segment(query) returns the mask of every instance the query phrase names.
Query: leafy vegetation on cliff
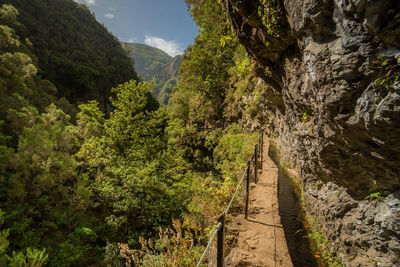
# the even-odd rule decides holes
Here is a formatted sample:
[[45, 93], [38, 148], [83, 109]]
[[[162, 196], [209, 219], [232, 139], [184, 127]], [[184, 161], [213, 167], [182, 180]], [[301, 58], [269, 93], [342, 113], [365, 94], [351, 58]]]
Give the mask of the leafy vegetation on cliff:
[[[263, 92], [263, 85], [253, 89], [257, 81], [252, 72], [252, 65], [233, 34], [221, 5], [215, 1], [188, 1], [194, 18], [202, 29], [194, 44], [184, 54], [179, 83], [173, 93], [171, 107], [161, 106], [153, 96], [154, 83], [131, 81], [120, 83], [128, 78], [137, 78], [130, 60], [126, 58], [115, 38], [107, 34], [103, 26], [90, 26], [94, 18], [85, 7], [68, 0], [46, 1], [31, 1], [22, 7], [22, 1], [11, 1], [20, 11], [9, 5], [3, 5], [0, 10], [0, 58], [3, 63], [0, 68], [1, 110], [4, 128], [0, 134], [0, 263], [5, 265], [70, 266], [94, 265], [99, 266], [122, 266], [127, 263], [182, 266], [193, 265], [198, 259], [210, 229], [232, 194], [238, 174], [252, 150], [257, 137], [245, 131], [244, 116], [248, 122], [258, 118], [253, 109]], [[94, 54], [91, 46], [82, 39], [90, 30], [96, 45], [109, 52]], [[70, 28], [59, 30], [69, 18], [71, 25], [79, 24], [78, 18], [89, 23], [79, 31], [74, 31]], [[54, 38], [44, 42], [49, 31], [57, 31]], [[56, 43], [65, 39], [70, 43], [61, 49]], [[80, 40], [85, 48], [78, 50], [73, 40]], [[105, 99], [111, 95], [110, 105]]]
[[125, 258], [145, 266], [194, 266], [198, 260], [216, 220], [232, 195], [238, 174], [243, 168], [255, 142], [255, 136], [244, 133], [242, 122], [247, 121], [256, 121], [264, 119], [254, 110], [258, 109], [260, 98], [264, 92], [265, 85], [256, 86], [258, 79], [254, 77], [253, 67], [244, 50], [233, 35], [225, 13], [221, 5], [217, 1], [208, 0], [204, 1], [185, 1], [189, 4], [194, 19], [201, 29], [193, 45], [185, 51], [179, 75], [180, 80], [172, 95], [172, 99], [169, 143], [177, 150], [196, 176], [191, 199], [186, 212], [181, 216], [183, 223], [175, 222], [169, 231], [160, 233], [160, 239], [141, 240], [142, 251], [131, 250], [125, 246], [120, 247]]
[[78, 4], [72, 0], [33, 0], [29, 1], [15, 0], [7, 0], [3, 1], [12, 5], [20, 12], [18, 17], [19, 23], [14, 28], [15, 32], [19, 35], [22, 41], [29, 40], [31, 52], [30, 56], [37, 67], [39, 75], [53, 83], [57, 89], [56, 96], [65, 97], [70, 102], [75, 104], [94, 99], [99, 101], [103, 109], [109, 106], [110, 88], [120, 83], [137, 78], [131, 59], [127, 57], [117, 38], [110, 34], [104, 26], [98, 22], [85, 5]]

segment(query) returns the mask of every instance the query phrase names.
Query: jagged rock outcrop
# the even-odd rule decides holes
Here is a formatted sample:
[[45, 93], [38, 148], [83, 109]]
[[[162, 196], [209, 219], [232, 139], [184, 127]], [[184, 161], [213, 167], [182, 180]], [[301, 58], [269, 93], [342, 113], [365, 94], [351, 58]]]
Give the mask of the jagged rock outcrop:
[[[316, 217], [330, 239], [332, 248], [337, 252], [347, 266], [369, 266], [374, 262], [379, 266], [391, 266], [400, 265], [400, 87], [398, 80], [400, 57], [400, 2], [396, 0], [302, 0], [264, 1], [222, 0], [239, 40], [259, 66], [257, 73], [271, 86], [267, 102], [274, 116], [272, 127], [287, 160], [298, 167], [303, 180], [308, 211]], [[263, 21], [260, 5], [263, 10], [276, 10], [279, 30], [272, 32]], [[362, 200], [372, 192], [380, 192], [383, 197], [381, 201]]]

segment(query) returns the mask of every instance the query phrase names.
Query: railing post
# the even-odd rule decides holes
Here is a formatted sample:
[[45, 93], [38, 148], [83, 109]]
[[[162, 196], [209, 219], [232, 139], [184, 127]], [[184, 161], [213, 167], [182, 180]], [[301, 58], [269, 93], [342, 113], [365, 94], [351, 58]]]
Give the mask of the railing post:
[[258, 147], [256, 144], [254, 151], [254, 180], [257, 185], [258, 180], [257, 179], [257, 161], [258, 151]]
[[217, 239], [217, 267], [223, 267], [224, 265], [224, 231], [225, 217], [225, 213], [223, 213], [218, 220], [221, 224], [221, 227], [218, 232]]
[[261, 132], [261, 143], [260, 152], [261, 166], [262, 171], [263, 169], [263, 132]]
[[248, 162], [247, 167], [247, 171], [246, 169], [247, 174], [246, 181], [246, 193], [245, 210], [245, 219], [249, 218], [248, 217], [248, 213], [249, 197], [250, 180], [250, 162]]

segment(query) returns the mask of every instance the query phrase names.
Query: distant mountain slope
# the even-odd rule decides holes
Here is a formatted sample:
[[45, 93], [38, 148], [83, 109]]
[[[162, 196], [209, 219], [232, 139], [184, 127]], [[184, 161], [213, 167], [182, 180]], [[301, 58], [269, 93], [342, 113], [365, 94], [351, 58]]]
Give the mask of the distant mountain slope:
[[144, 44], [132, 43], [122, 43], [123, 48], [129, 53], [127, 54], [134, 59], [136, 71], [140, 74], [145, 81], [150, 81], [154, 78], [157, 85], [153, 90], [154, 94], [160, 102], [160, 103], [167, 104], [173, 87], [176, 86], [178, 79], [178, 73], [181, 62], [180, 56], [171, 57], [168, 54], [161, 50]]
[[136, 71], [142, 74], [143, 79], [147, 81], [152, 79], [156, 75], [171, 61], [172, 57], [160, 49], [143, 44], [135, 43], [123, 43], [123, 47], [128, 51], [128, 54], [134, 58], [135, 66]]
[[95, 17], [86, 6], [77, 3], [72, 0], [6, 0], [2, 2], [11, 4], [18, 9], [21, 25], [17, 28], [17, 33], [22, 39], [29, 38], [33, 45], [33, 50], [41, 76], [55, 84], [58, 89], [57, 97], [66, 97], [70, 102], [75, 104], [94, 99], [98, 100], [103, 107], [107, 107], [111, 93], [110, 89], [120, 83], [133, 79], [138, 79], [131, 60], [125, 53], [116, 37], [111, 34], [101, 23], [97, 22]]

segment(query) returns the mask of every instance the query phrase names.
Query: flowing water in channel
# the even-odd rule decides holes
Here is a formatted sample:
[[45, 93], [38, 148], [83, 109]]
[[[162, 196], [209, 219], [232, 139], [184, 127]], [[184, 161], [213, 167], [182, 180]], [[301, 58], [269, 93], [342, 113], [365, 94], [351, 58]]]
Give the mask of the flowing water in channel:
[[318, 265], [313, 256], [310, 246], [310, 241], [307, 236], [307, 232], [304, 226], [300, 203], [294, 190], [294, 187], [290, 179], [280, 167], [277, 154], [276, 148], [270, 145], [269, 154], [270, 157], [279, 168], [279, 182], [278, 180], [279, 188], [279, 212], [284, 230], [285, 236], [290, 254], [294, 267], [317, 267]]

